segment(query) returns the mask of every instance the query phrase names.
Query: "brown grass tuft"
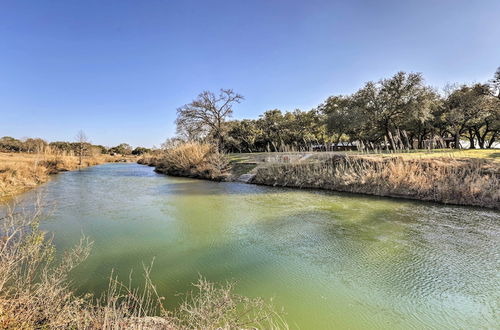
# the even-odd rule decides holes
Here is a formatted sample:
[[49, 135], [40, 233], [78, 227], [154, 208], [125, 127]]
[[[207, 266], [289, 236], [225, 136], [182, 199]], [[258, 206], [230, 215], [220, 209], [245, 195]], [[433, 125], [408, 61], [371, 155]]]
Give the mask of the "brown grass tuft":
[[228, 176], [229, 164], [227, 157], [219, 152], [214, 145], [194, 142], [189, 142], [167, 150], [158, 157], [143, 158], [140, 163], [145, 164], [154, 165], [157, 172], [175, 176], [179, 176], [214, 180], [218, 181], [223, 180]]
[[48, 146], [43, 152], [35, 154], [21, 153], [0, 153], [0, 199], [25, 191], [49, 180], [49, 175], [57, 173], [95, 165], [107, 162], [113, 162], [118, 158], [107, 155], [95, 154], [85, 157], [81, 166], [77, 157], [70, 153], [52, 150]]

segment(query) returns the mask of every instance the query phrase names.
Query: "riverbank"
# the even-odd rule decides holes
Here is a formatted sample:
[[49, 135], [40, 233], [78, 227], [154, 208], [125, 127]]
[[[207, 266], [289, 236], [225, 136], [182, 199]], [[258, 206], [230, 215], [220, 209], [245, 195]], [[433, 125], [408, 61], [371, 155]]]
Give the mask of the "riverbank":
[[[109, 162], [126, 161], [128, 159], [120, 156], [100, 155], [84, 157], [81, 165], [77, 156], [62, 155], [54, 153], [6, 153], [0, 152], [0, 199], [6, 198], [26, 191], [48, 181], [51, 175], [61, 172], [68, 171]], [[131, 157], [128, 161], [132, 161]]]
[[500, 209], [500, 163], [486, 159], [432, 158], [407, 158], [395, 156], [342, 155], [338, 154], [322, 161], [273, 164], [258, 167], [255, 172], [255, 176], [251, 179], [251, 183], [275, 186], [324, 189], [329, 190], [438, 202], [448, 204], [477, 206]]
[[[267, 153], [233, 154], [229, 155], [229, 169], [224, 177], [224, 181], [236, 181], [264, 185], [300, 188], [309, 188], [429, 201], [451, 204], [475, 206], [500, 209], [500, 152], [496, 150], [469, 150], [463, 151], [437, 150], [394, 154], [390, 153], [384, 154], [334, 153]], [[140, 163], [156, 167], [157, 173], [172, 174], [158, 156], [143, 158]], [[190, 176], [177, 171], [175, 176]], [[210, 177], [197, 176], [199, 178], [210, 179]]]

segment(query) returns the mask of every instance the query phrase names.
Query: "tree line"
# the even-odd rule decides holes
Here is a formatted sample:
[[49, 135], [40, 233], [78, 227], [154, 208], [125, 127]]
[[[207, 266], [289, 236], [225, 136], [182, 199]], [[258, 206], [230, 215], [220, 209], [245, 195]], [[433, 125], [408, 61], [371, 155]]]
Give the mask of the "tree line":
[[500, 67], [491, 80], [483, 83], [448, 85], [440, 91], [427, 85], [421, 73], [398, 72], [394, 76], [374, 82], [370, 81], [353, 94], [331, 96], [318, 106], [308, 111], [296, 110], [289, 112], [277, 109], [265, 111], [258, 119], [231, 120], [234, 105], [244, 100], [243, 96], [230, 89], [222, 89], [219, 94], [205, 91], [190, 103], [177, 109], [177, 137], [167, 141], [166, 147], [177, 141], [210, 141], [218, 145], [219, 149], [230, 152], [241, 152], [303, 150], [336, 150], [342, 145], [351, 145], [363, 150], [392, 150], [452, 147], [463, 148], [467, 143], [469, 148], [492, 148], [500, 137]]
[[52, 151], [62, 152], [79, 156], [85, 156], [103, 154], [137, 155], [141, 155], [152, 151], [149, 148], [141, 147], [132, 148], [129, 144], [123, 143], [109, 148], [102, 145], [95, 145], [88, 141], [88, 139], [83, 132], [79, 132], [74, 142], [62, 141], [48, 142], [40, 138], [27, 138], [22, 140], [7, 136], [0, 138], [0, 152], [14, 152], [37, 153], [42, 153], [49, 149]]

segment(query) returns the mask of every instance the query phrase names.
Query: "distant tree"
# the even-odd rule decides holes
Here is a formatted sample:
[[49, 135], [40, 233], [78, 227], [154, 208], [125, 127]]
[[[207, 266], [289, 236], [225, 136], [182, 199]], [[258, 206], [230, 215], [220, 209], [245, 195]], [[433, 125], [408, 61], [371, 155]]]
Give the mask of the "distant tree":
[[334, 148], [336, 149], [342, 137], [348, 134], [354, 135], [353, 134], [360, 125], [359, 119], [356, 114], [358, 114], [350, 96], [331, 96], [322, 104], [317, 109], [326, 116], [327, 130], [329, 133], [335, 135], [335, 141]]
[[89, 144], [89, 140], [84, 131], [80, 130], [77, 134], [75, 138], [78, 146], [77, 154], [79, 158], [79, 164], [81, 167], [82, 163], [82, 160], [87, 150]]
[[77, 145], [77, 143], [73, 143], [62, 141], [57, 141], [55, 142], [50, 142], [49, 145], [52, 148], [62, 152], [75, 152], [76, 155]]
[[246, 119], [242, 120], [234, 120], [226, 123], [226, 128], [227, 134], [225, 146], [228, 151], [235, 152], [235, 151], [242, 152], [251, 152], [255, 151], [259, 149], [259, 146], [255, 144], [259, 138], [262, 134], [262, 132], [257, 126], [255, 120]]
[[161, 144], [160, 149], [165, 151], [166, 150], [178, 147], [180, 145], [185, 142], [185, 140], [181, 138], [177, 137], [172, 137], [174, 138], [169, 138], [167, 139]]
[[38, 153], [43, 151], [48, 144], [46, 141], [40, 138], [27, 138], [23, 143], [23, 150], [29, 153]]
[[0, 151], [9, 152], [18, 152], [22, 151], [23, 146], [21, 141], [12, 137], [8, 136], [3, 136], [5, 137], [0, 138]]
[[109, 149], [109, 153], [112, 153], [124, 155], [130, 155], [132, 152], [132, 148], [129, 144], [125, 143], [123, 143]]
[[137, 147], [131, 152], [133, 156], [134, 155], [142, 155], [146, 153], [150, 153], [151, 151], [151, 149], [143, 147]]
[[233, 105], [240, 102], [244, 99], [242, 95], [236, 93], [231, 89], [221, 89], [218, 96], [209, 91], [205, 91], [198, 95], [198, 97], [190, 103], [183, 106], [177, 109], [177, 117], [176, 122], [178, 134], [188, 139], [193, 139], [200, 138], [209, 133], [213, 136], [218, 148], [222, 150], [224, 143], [224, 134], [223, 125], [226, 120], [231, 117], [233, 110]]
[[369, 82], [361, 89], [353, 95], [354, 100], [361, 109], [366, 120], [377, 129], [388, 141], [393, 150], [397, 148], [395, 140], [393, 138], [394, 133], [400, 129], [407, 121], [416, 119], [425, 120], [430, 116], [431, 108], [435, 93], [431, 89], [424, 85], [421, 73], [411, 73], [399, 72], [389, 79], [382, 79], [377, 83]]
[[99, 150], [100, 154], [107, 154], [108, 152], [108, 148], [104, 147], [106, 146], [100, 145], [96, 145], [92, 146]]
[[448, 130], [454, 138], [455, 142], [455, 148], [460, 148], [460, 136], [465, 135], [469, 138], [470, 144], [470, 148], [475, 148], [475, 133], [479, 131], [487, 119], [491, 114], [491, 105], [489, 104], [491, 100], [490, 87], [484, 84], [475, 84], [471, 86], [464, 85], [448, 87], [446, 99], [444, 103], [445, 108], [443, 117], [448, 126]]

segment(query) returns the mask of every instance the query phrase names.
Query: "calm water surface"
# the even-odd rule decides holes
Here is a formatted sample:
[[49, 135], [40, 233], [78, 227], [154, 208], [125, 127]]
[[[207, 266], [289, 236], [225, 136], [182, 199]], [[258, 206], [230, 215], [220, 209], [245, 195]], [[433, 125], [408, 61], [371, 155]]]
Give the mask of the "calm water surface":
[[[73, 246], [83, 233], [95, 242], [90, 258], [73, 274], [74, 283], [83, 291], [100, 292], [106, 288], [112, 268], [126, 281], [131, 269], [137, 278], [141, 277], [142, 264], [155, 259], [152, 277], [170, 307], [176, 306], [181, 298], [176, 293], [185, 292], [200, 274], [215, 282], [237, 280], [237, 292], [249, 296], [274, 297], [275, 304], [285, 308], [291, 328], [312, 329], [407, 329], [494, 328], [499, 326], [500, 290], [500, 213], [495, 211], [334, 193], [265, 187], [235, 183], [218, 183], [164, 176], [154, 173], [152, 168], [135, 164], [108, 164], [58, 175], [42, 188], [48, 201], [55, 201], [54, 213], [42, 228], [54, 232], [56, 245], [61, 249]], [[30, 199], [35, 191], [24, 195]]]

